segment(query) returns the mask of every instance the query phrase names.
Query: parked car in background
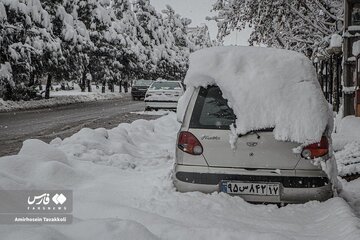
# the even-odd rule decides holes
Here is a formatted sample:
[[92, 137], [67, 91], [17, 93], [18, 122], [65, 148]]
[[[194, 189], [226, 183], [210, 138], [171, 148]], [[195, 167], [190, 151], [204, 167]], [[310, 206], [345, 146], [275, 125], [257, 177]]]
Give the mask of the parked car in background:
[[153, 110], [164, 109], [176, 109], [178, 100], [183, 94], [185, 90], [184, 84], [180, 81], [161, 80], [157, 80], [151, 84], [146, 93], [144, 101], [146, 106], [145, 110], [150, 110], [155, 109]]
[[152, 84], [153, 80], [146, 80], [140, 79], [142, 80], [137, 80], [133, 81], [132, 87], [131, 89], [131, 93], [132, 97], [134, 100], [137, 99], [144, 98], [147, 90], [151, 84]]
[[333, 196], [333, 178], [319, 164], [314, 164], [314, 159], [336, 169], [336, 162], [331, 156], [331, 133], [329, 120], [330, 112], [326, 101], [321, 91], [312, 63], [303, 55], [290, 51], [274, 49], [245, 47], [241, 48], [231, 47], [218, 47], [197, 51], [190, 58], [190, 66], [185, 79], [187, 90], [179, 102], [177, 112], [181, 127], [178, 134], [177, 140], [173, 181], [177, 190], [181, 192], [197, 191], [208, 193], [217, 191], [239, 196], [249, 202], [285, 204], [290, 203], [301, 203], [313, 200], [325, 201]]

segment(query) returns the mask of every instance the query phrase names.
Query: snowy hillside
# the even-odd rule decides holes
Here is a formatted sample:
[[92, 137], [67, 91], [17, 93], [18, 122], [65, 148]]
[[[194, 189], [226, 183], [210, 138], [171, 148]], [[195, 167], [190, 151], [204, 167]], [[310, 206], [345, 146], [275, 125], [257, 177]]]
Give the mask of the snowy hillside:
[[[70, 225], [0, 225], [0, 235], [2, 240], [32, 239], [36, 240], [47, 239], [77, 240], [88, 239], [275, 239], [296, 239], [357, 240], [360, 235], [360, 223], [352, 208], [339, 196], [324, 202], [311, 202], [301, 205], [291, 205], [281, 208], [274, 205], [252, 205], [239, 198], [224, 194], [180, 193], [175, 191], [171, 181], [176, 135], [179, 125], [173, 112], [168, 115], [152, 121], [138, 120], [130, 124], [122, 124], [110, 130], [102, 129], [84, 129], [65, 140], [55, 139], [49, 144], [36, 140], [26, 140], [19, 154], [0, 158], [0, 185], [2, 189], [74, 189], [74, 205], [73, 209], [74, 223]], [[349, 202], [360, 198], [360, 179], [344, 185]]]

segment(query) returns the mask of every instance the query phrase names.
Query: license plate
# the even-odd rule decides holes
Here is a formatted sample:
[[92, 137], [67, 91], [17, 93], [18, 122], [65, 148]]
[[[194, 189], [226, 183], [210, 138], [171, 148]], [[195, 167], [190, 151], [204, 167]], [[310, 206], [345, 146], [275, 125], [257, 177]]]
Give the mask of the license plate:
[[244, 195], [254, 195], [273, 196], [279, 196], [280, 194], [280, 184], [278, 183], [257, 183], [243, 182], [225, 181], [221, 181], [220, 184], [220, 191], [223, 192], [231, 194]]

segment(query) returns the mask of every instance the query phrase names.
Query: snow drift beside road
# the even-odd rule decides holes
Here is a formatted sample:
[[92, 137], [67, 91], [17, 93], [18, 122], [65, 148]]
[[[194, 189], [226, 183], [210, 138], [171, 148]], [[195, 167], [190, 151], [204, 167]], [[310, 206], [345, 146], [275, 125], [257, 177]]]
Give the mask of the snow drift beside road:
[[22, 101], [5, 101], [0, 97], [0, 112], [19, 110], [35, 109], [40, 108], [50, 107], [75, 103], [88, 102], [102, 100], [108, 100], [113, 99], [122, 98], [126, 95], [129, 95], [129, 93], [119, 93], [118, 87], [115, 87], [117, 91], [113, 92], [108, 91], [105, 93], [101, 93], [101, 89], [98, 89], [93, 86], [93, 92], [81, 92], [79, 85], [75, 85], [75, 90], [63, 91], [51, 92], [51, 98], [49, 99], [34, 100], [26, 101], [20, 100]]
[[311, 143], [319, 141], [329, 123], [330, 113], [327, 103], [322, 93], [317, 79], [315, 70], [310, 60], [300, 53], [286, 50], [254, 47], [214, 47], [197, 51], [191, 55], [189, 69], [185, 78], [185, 83], [189, 88], [201, 86], [218, 85], [222, 91], [223, 97], [229, 101], [229, 106], [232, 107], [237, 117], [236, 124], [238, 134], [244, 134], [250, 130], [274, 127], [274, 135], [277, 140], [288, 140], [301, 143]]
[[[176, 192], [171, 181], [176, 135], [179, 125], [173, 112], [168, 115], [152, 121], [138, 120], [130, 124], [121, 124], [117, 127], [109, 130], [101, 128], [93, 130], [86, 128], [64, 140], [56, 138], [49, 145], [39, 140], [27, 140], [19, 154], [0, 158], [0, 189], [72, 189], [74, 193], [74, 204], [73, 209], [74, 223], [70, 225], [0, 225], [1, 240], [40, 239], [78, 240], [87, 239], [240, 239], [272, 239], [276, 240], [295, 239], [357, 240], [360, 235], [359, 222], [349, 205], [342, 198], [334, 198], [322, 203], [316, 201], [298, 205], [291, 205], [279, 209], [276, 205], [252, 205], [239, 198], [224, 194], [182, 193]], [[356, 198], [357, 187], [353, 185], [347, 195]]]

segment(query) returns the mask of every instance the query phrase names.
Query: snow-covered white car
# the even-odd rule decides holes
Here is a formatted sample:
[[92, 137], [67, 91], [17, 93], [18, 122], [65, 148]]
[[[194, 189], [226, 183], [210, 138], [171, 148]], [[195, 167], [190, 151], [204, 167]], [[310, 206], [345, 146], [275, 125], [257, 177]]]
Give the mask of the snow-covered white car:
[[164, 109], [176, 109], [179, 98], [184, 94], [185, 88], [182, 82], [180, 81], [161, 80], [157, 80], [151, 84], [146, 93], [144, 101], [145, 102], [146, 110], [150, 110], [155, 109], [153, 110]]
[[234, 195], [238, 195], [251, 202], [290, 203], [300, 203], [312, 200], [326, 200], [333, 196], [332, 174], [336, 177], [336, 168], [330, 147], [331, 115], [328, 105], [322, 93], [311, 61], [301, 54], [291, 51], [267, 48], [241, 47], [216, 47], [195, 52], [190, 58], [190, 67], [185, 78], [187, 89], [180, 101], [177, 109], [178, 121], [182, 123], [177, 140], [174, 182], [176, 189], [182, 192], [193, 191], [209, 192], [219, 191]]

